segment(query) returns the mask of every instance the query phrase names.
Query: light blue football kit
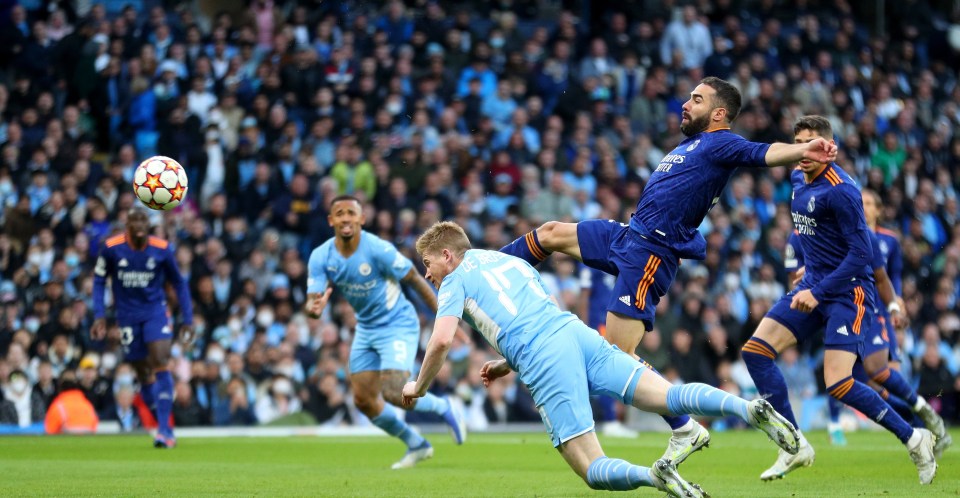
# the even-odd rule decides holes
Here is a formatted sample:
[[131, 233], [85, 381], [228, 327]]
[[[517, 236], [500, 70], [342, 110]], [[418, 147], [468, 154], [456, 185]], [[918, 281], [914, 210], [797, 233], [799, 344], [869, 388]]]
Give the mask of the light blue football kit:
[[[563, 311], [549, 298], [537, 271], [526, 261], [497, 251], [468, 250], [459, 266], [444, 279], [439, 290], [437, 317], [453, 316], [467, 320], [507, 362], [529, 388], [554, 446], [593, 430], [594, 424], [589, 394], [605, 394], [631, 405], [637, 383], [645, 366], [611, 344], [571, 313]], [[702, 384], [688, 384], [670, 388], [667, 395], [667, 407], [671, 412], [707, 415], [736, 414], [747, 420], [747, 401]]]
[[[402, 292], [400, 280], [410, 272], [413, 264], [391, 244], [368, 232], [361, 231], [359, 244], [355, 252], [347, 258], [343, 257], [335, 246], [335, 239], [328, 240], [312, 252], [308, 264], [307, 293], [323, 293], [329, 285], [334, 286], [355, 310], [357, 325], [350, 353], [349, 366], [351, 374], [367, 371], [394, 370], [408, 372], [413, 370], [420, 334], [420, 323], [416, 310]], [[403, 441], [410, 451], [422, 451], [430, 447], [429, 443], [401, 419], [389, 404], [384, 404], [384, 410], [370, 422]], [[455, 441], [460, 445], [466, 437], [459, 415], [446, 399], [429, 394], [417, 401], [413, 411], [436, 413], [453, 429]]]
[[350, 372], [389, 370], [411, 371], [416, 356], [420, 327], [418, 316], [413, 306], [400, 289], [400, 281], [413, 266], [410, 260], [398, 252], [394, 246], [370, 233], [362, 232], [356, 252], [345, 259], [335, 247], [334, 239], [328, 240], [312, 252], [308, 265], [309, 275], [307, 293], [322, 293], [330, 283], [345, 297], [356, 313], [357, 327], [350, 358]]

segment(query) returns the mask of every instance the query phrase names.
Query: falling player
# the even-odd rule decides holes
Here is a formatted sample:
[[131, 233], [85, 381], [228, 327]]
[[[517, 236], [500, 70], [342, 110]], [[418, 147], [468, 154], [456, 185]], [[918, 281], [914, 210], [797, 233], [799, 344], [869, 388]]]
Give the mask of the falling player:
[[[687, 138], [663, 158], [651, 175], [628, 225], [605, 220], [591, 220], [574, 223], [549, 222], [500, 249], [535, 265], [556, 251], [571, 255], [587, 265], [617, 276], [615, 287], [607, 306], [606, 339], [626, 352], [633, 354], [645, 332], [652, 329], [657, 305], [675, 278], [680, 258], [704, 260], [707, 243], [698, 230], [707, 213], [718, 201], [723, 188], [739, 166], [758, 167], [794, 164], [801, 159], [829, 162], [836, 157], [836, 146], [822, 139], [800, 144], [768, 144], [749, 142], [729, 130], [741, 107], [741, 96], [737, 88], [720, 78], [706, 77], [691, 93], [690, 98], [683, 106], [681, 130]], [[664, 456], [678, 463], [710, 441], [708, 432], [685, 416], [664, 418], [674, 431]]]
[[182, 322], [179, 337], [187, 346], [193, 341], [192, 303], [187, 282], [179, 271], [172, 247], [166, 240], [148, 235], [149, 223], [147, 213], [138, 207], [128, 211], [125, 233], [107, 238], [98, 258], [94, 271], [93, 304], [95, 320], [91, 328], [91, 338], [98, 341], [105, 336], [106, 328], [104, 299], [106, 279], [110, 280], [116, 319], [120, 330], [125, 359], [134, 364], [141, 387], [141, 394], [147, 406], [155, 409], [158, 426], [154, 446], [158, 448], [173, 448], [176, 442], [170, 422], [173, 401], [174, 381], [168, 365], [170, 359], [173, 333], [165, 292], [165, 284], [171, 284], [176, 291]]
[[[905, 445], [918, 470], [921, 484], [931, 483], [937, 468], [934, 454], [935, 435], [925, 429], [914, 429], [886, 404], [876, 391], [853, 377], [854, 366], [863, 347], [861, 333], [869, 331], [873, 321], [873, 277], [867, 269], [873, 250], [864, 215], [859, 188], [851, 177], [833, 163], [804, 159], [790, 176], [793, 186], [792, 214], [805, 262], [803, 278], [795, 288], [774, 304], [743, 348], [742, 357], [761, 395], [796, 426], [783, 376], [774, 361], [779, 353], [825, 327], [824, 379], [829, 394], [867, 415], [897, 436]], [[794, 455], [782, 451], [773, 466], [760, 474], [763, 480], [781, 478], [791, 470], [813, 464], [814, 450], [800, 434], [800, 452]], [[833, 136], [829, 120], [820, 116], [803, 116], [795, 124], [795, 140], [799, 145]]]
[[437, 316], [418, 379], [403, 386], [403, 403], [411, 404], [424, 395], [446, 359], [461, 318], [467, 320], [504, 359], [487, 362], [480, 371], [484, 385], [515, 370], [530, 390], [549, 436], [571, 468], [593, 489], [626, 491], [644, 486], [654, 487], [673, 496], [706, 496], [700, 488], [683, 480], [670, 460], [661, 457], [650, 469], [605, 456], [595, 434], [589, 395], [603, 393], [639, 408], [664, 414], [683, 413], [712, 416], [736, 416], [763, 431], [787, 451], [796, 451], [795, 430], [762, 399], [751, 402], [704, 384], [672, 385], [637, 360], [615, 348], [571, 313], [562, 311], [545, 291], [539, 274], [529, 263], [497, 251], [473, 250], [463, 228], [451, 222], [439, 222], [427, 230], [417, 241], [417, 250], [426, 268], [426, 277], [439, 288]]
[[[311, 318], [319, 318], [335, 287], [345, 298], [356, 312], [357, 325], [349, 360], [355, 404], [378, 428], [404, 442], [408, 449], [404, 457], [393, 465], [394, 469], [408, 468], [433, 455], [433, 449], [429, 442], [405, 423], [390, 405], [400, 406], [400, 389], [410, 376], [419, 343], [420, 323], [416, 310], [403, 294], [400, 284], [411, 287], [432, 309], [436, 310], [436, 297], [430, 285], [416, 272], [411, 261], [398, 252], [393, 245], [361, 229], [365, 220], [359, 200], [351, 196], [338, 196], [331, 201], [328, 221], [336, 235], [315, 249], [309, 258], [306, 312]], [[466, 428], [460, 410], [447, 400], [430, 394], [424, 397], [412, 409], [416, 411], [436, 413], [449, 425], [456, 443], [461, 445], [466, 437]]]

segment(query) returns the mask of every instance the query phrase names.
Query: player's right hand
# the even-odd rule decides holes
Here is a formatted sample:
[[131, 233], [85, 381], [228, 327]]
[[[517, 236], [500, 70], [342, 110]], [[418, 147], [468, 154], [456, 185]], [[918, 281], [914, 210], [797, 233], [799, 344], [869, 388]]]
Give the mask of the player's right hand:
[[97, 341], [101, 340], [105, 337], [106, 331], [106, 322], [104, 318], [99, 318], [94, 321], [91, 327], [90, 331], [90, 335], [91, 339]]
[[497, 379], [506, 375], [511, 371], [505, 360], [494, 360], [486, 362], [481, 368], [480, 374], [484, 387], [489, 387], [492, 382]]
[[804, 153], [804, 158], [820, 163], [827, 163], [834, 162], [836, 159], [838, 150], [836, 145], [823, 138], [817, 138], [807, 143], [807, 149]]
[[319, 318], [327, 303], [332, 293], [332, 287], [328, 287], [323, 293], [315, 293], [313, 299], [309, 301], [306, 307], [306, 312], [309, 317], [314, 319]]

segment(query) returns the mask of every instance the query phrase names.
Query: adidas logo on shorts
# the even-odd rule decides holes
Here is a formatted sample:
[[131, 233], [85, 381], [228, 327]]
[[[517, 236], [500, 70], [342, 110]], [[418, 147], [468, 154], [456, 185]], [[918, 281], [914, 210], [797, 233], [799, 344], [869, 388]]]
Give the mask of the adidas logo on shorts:
[[625, 305], [630, 306], [631, 304], [630, 296], [627, 295], [619, 297], [619, 301], [620, 301], [625, 304]]

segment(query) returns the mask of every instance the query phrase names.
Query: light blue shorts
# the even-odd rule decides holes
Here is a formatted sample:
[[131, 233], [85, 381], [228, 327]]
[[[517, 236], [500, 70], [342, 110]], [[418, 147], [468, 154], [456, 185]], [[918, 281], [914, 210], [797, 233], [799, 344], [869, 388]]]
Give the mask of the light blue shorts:
[[419, 322], [403, 327], [392, 327], [369, 331], [358, 328], [353, 341], [350, 355], [349, 364], [351, 374], [364, 371], [396, 370], [410, 372], [412, 371], [418, 348], [420, 330]]
[[594, 420], [590, 400], [590, 394], [605, 394], [627, 404], [632, 402], [634, 391], [644, 365], [610, 344], [594, 330], [579, 321], [573, 321], [555, 332], [537, 335], [511, 363], [518, 369], [520, 378], [529, 388], [554, 447], [594, 429]]

